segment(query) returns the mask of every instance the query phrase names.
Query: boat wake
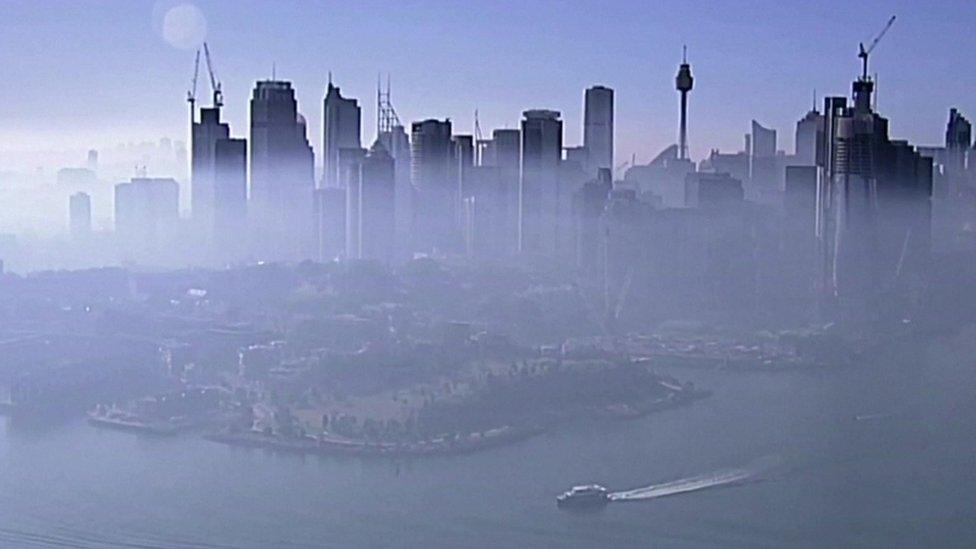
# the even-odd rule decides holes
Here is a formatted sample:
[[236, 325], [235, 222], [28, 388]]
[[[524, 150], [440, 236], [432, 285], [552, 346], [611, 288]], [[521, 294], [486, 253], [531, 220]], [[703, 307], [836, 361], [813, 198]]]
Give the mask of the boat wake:
[[637, 501], [657, 498], [724, 486], [762, 481], [761, 473], [766, 467], [750, 466], [752, 467], [722, 470], [697, 476], [680, 479], [664, 483], [623, 491], [608, 493], [608, 501]]

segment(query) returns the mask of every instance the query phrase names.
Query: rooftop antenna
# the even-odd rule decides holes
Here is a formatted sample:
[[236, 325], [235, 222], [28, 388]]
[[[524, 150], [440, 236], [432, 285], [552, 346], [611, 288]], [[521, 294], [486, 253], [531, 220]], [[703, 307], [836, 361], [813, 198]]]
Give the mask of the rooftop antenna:
[[815, 87], [813, 90], [813, 101], [812, 112], [817, 112], [817, 92]]
[[394, 108], [391, 101], [391, 90], [390, 77], [388, 73], [386, 92], [382, 91], [379, 79], [377, 85], [377, 100], [378, 133], [392, 132], [394, 127], [402, 125]]
[[896, 16], [892, 15], [883, 28], [866, 49], [863, 43], [859, 43], [859, 52], [858, 56], [862, 61], [862, 81], [868, 81], [868, 58], [871, 53], [896, 20]]

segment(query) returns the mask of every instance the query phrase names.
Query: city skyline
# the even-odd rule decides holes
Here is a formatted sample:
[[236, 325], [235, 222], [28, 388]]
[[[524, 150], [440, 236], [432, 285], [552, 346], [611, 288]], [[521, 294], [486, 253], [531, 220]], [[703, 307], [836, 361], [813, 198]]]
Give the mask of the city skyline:
[[[206, 22], [205, 38], [211, 42], [226, 98], [224, 117], [234, 128], [247, 125], [247, 96], [255, 81], [275, 75], [294, 84], [300, 109], [309, 122], [308, 135], [321, 167], [321, 107], [330, 70], [345, 96], [359, 99], [363, 109], [363, 142], [372, 143], [376, 74], [392, 75], [394, 104], [404, 122], [450, 117], [458, 133], [471, 133], [476, 108], [483, 128], [516, 128], [523, 109], [544, 108], [561, 111], [566, 128], [565, 145], [582, 143], [582, 88], [603, 84], [616, 90], [616, 161], [647, 161], [677, 139], [677, 98], [671, 82], [685, 43], [698, 83], [690, 98], [689, 143], [692, 158], [701, 159], [712, 149], [737, 150], [752, 118], [781, 132], [780, 149], [792, 150], [791, 124], [809, 108], [812, 95], [848, 95], [845, 84], [857, 73], [856, 42], [868, 41], [889, 12], [902, 16], [882, 52], [872, 59], [872, 73], [879, 73], [879, 105], [895, 122], [892, 133], [920, 144], [939, 144], [946, 110], [954, 106], [967, 113], [976, 109], [970, 93], [976, 78], [955, 69], [970, 37], [965, 33], [964, 17], [945, 18], [943, 12], [973, 10], [972, 6], [948, 3], [925, 10], [904, 2], [875, 3], [846, 9], [846, 18], [834, 18], [829, 7], [805, 7], [802, 32], [792, 32], [796, 10], [766, 3], [737, 7], [720, 3], [709, 10], [684, 6], [631, 6], [624, 2], [609, 5], [604, 41], [597, 40], [602, 22], [587, 30], [585, 14], [593, 6], [577, 2], [575, 10], [556, 10], [552, 3], [459, 7], [420, 2], [410, 8], [423, 14], [428, 35], [444, 37], [444, 46], [396, 28], [396, 9], [376, 3], [340, 12], [333, 3], [248, 4], [247, 9], [228, 11], [224, 2], [195, 2]], [[64, 3], [60, 12], [69, 19], [31, 11], [28, 4], [10, 1], [2, 33], [23, 52], [6, 60], [32, 94], [4, 91], [2, 114], [9, 124], [0, 134], [0, 148], [7, 151], [102, 147], [119, 142], [154, 139], [164, 135], [180, 141], [187, 137], [184, 98], [192, 72], [194, 43], [171, 44], [161, 35], [165, 14], [181, 2], [139, 2], [86, 6]], [[552, 37], [532, 34], [530, 22], [550, 12], [563, 31]], [[53, 76], [70, 77], [79, 88], [98, 91], [65, 99]], [[24, 36], [48, 33], [75, 40], [43, 41], [25, 48]], [[112, 82], [102, 82], [98, 68], [119, 69]], [[488, 11], [467, 29], [458, 24], [480, 11]], [[928, 94], [924, 102], [913, 96], [914, 89], [927, 84]], [[134, 46], [106, 52], [106, 40]], [[759, 13], [765, 25], [758, 30], [747, 19]], [[324, 39], [312, 30], [316, 21], [329, 31]], [[514, 21], [508, 24], [490, 16], [506, 12]], [[242, 24], [254, 29], [244, 37], [235, 31]], [[576, 41], [566, 39], [576, 33], [595, 38]], [[274, 10], [273, 22], [256, 23]], [[910, 36], [932, 36], [922, 45]], [[530, 38], [534, 49], [520, 48]], [[248, 39], [267, 47], [253, 48]], [[647, 33], [634, 27], [646, 23]]]
[[207, 547], [635, 547], [660, 546], [963, 547], [976, 536], [973, 507], [976, 406], [976, 74], [969, 70], [976, 2], [689, 0], [400, 0], [0, 0], [0, 266], [0, 546]]

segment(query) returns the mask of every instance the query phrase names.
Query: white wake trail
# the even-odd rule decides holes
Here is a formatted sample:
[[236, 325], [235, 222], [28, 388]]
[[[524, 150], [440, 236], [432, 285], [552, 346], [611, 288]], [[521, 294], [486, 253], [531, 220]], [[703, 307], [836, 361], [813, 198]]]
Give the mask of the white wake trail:
[[721, 486], [751, 481], [757, 478], [758, 471], [746, 469], [731, 469], [673, 481], [661, 484], [648, 486], [625, 491], [614, 492], [608, 495], [609, 501], [633, 501], [650, 499], [690, 492]]

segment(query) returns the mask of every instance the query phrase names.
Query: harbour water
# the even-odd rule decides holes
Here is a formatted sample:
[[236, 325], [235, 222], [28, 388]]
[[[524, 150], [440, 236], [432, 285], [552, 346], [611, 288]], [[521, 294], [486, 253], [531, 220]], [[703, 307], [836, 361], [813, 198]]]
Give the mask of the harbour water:
[[[767, 373], [673, 370], [668, 372], [715, 392], [711, 398], [631, 421], [601, 421], [567, 425], [525, 441], [473, 454], [400, 461], [274, 454], [270, 451], [230, 447], [189, 436], [160, 438], [96, 429], [79, 420], [52, 424], [0, 419], [0, 546], [22, 547], [508, 547], [785, 546], [962, 546], [976, 539], [976, 340], [971, 332], [904, 360], [843, 370]], [[569, 513], [556, 509], [554, 496], [575, 484], [596, 482], [616, 491], [739, 469], [758, 460], [767, 465], [760, 479], [606, 507], [591, 513]]]

